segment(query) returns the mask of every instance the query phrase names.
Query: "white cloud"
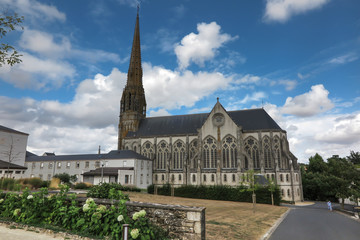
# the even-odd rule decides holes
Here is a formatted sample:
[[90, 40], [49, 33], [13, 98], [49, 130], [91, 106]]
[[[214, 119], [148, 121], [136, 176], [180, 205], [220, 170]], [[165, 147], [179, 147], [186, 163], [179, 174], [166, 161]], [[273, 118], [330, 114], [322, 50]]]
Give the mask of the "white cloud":
[[150, 110], [149, 117], [165, 116], [167, 116], [172, 115], [169, 112], [162, 108], [161, 108], [157, 110]]
[[267, 97], [265, 93], [263, 92], [255, 92], [250, 95], [247, 94], [239, 103], [243, 104], [254, 101], [260, 101]]
[[261, 78], [258, 76], [256, 76], [249, 74], [246, 75], [241, 77], [241, 78], [234, 81], [235, 84], [258, 84], [260, 82]]
[[226, 77], [222, 74], [218, 72], [208, 73], [210, 72], [200, 72], [194, 73], [190, 71], [184, 71], [182, 72], [174, 71], [158, 66], [153, 66], [148, 63], [143, 63], [144, 79], [144, 86], [146, 94], [148, 109], [160, 107], [167, 109], [177, 109], [182, 106], [189, 107], [193, 106], [198, 101], [204, 97], [209, 95], [219, 89], [225, 89], [233, 79], [230, 77]]
[[289, 91], [294, 89], [297, 85], [297, 81], [295, 80], [280, 80], [279, 79], [278, 84], [283, 85], [284, 85], [286, 90]]
[[320, 8], [331, 0], [266, 0], [266, 6], [265, 13], [263, 17], [265, 21], [285, 22], [295, 15], [301, 14], [315, 9]]
[[350, 62], [356, 61], [358, 58], [358, 56], [357, 55], [353, 53], [351, 53], [337, 57], [333, 58], [330, 60], [329, 61], [330, 64], [344, 64]]
[[289, 97], [287, 98], [285, 103], [281, 110], [284, 114], [291, 114], [302, 117], [307, 117], [315, 115], [329, 110], [335, 106], [332, 102], [328, 97], [329, 92], [326, 90], [322, 84], [312, 86], [310, 91], [301, 95], [294, 97], [295, 98]]
[[2, 0], [0, 4], [7, 6], [4, 8], [9, 8], [15, 10], [19, 15], [23, 15], [28, 19], [35, 20], [43, 22], [54, 21], [59, 21], [64, 22], [66, 19], [66, 15], [62, 12], [61, 12], [54, 6], [41, 3], [35, 0]]
[[237, 37], [232, 37], [228, 34], [224, 34], [220, 33], [221, 27], [215, 22], [208, 23], [201, 23], [197, 25], [198, 34], [194, 33], [190, 33], [182, 39], [180, 44], [175, 47], [175, 53], [178, 59], [180, 69], [185, 69], [193, 62], [200, 66], [203, 66], [205, 61], [213, 59], [217, 53], [217, 49], [223, 46], [227, 42], [236, 38]]

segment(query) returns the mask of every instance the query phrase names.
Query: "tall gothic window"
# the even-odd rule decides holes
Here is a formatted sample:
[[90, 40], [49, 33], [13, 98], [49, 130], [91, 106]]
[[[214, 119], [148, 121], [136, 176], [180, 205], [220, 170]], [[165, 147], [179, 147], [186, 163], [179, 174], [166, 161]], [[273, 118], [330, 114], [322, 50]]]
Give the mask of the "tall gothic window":
[[216, 140], [212, 137], [208, 136], [204, 141], [203, 146], [203, 156], [204, 168], [216, 168], [216, 163], [217, 151]]
[[148, 141], [147, 141], [142, 145], [141, 154], [144, 156], [150, 159], [153, 159], [154, 155], [154, 149], [153, 144]]
[[186, 150], [185, 149], [185, 145], [183, 141], [179, 140], [175, 142], [173, 146], [173, 169], [182, 169], [183, 167], [183, 162], [185, 158], [185, 154]]
[[236, 168], [237, 166], [237, 160], [236, 162], [237, 156], [236, 143], [235, 138], [231, 136], [226, 136], [222, 143], [223, 159], [223, 168]]
[[271, 153], [270, 142], [270, 138], [267, 136], [265, 136], [263, 140], [263, 148], [264, 154], [265, 168], [267, 168], [268, 169], [273, 167], [272, 162]]
[[166, 162], [168, 158], [170, 153], [169, 146], [164, 140], [160, 142], [159, 143], [157, 147], [157, 169], [165, 169], [166, 167]]
[[248, 137], [245, 141], [245, 150], [249, 156], [250, 156], [253, 161], [253, 167], [254, 169], [258, 169], [260, 168], [259, 151], [258, 147], [258, 143], [256, 139], [252, 137]]
[[198, 142], [195, 138], [193, 141], [191, 141], [189, 148], [189, 154], [190, 164], [190, 168], [196, 168], [197, 166], [197, 162], [195, 158], [195, 156], [198, 150]]
[[274, 146], [275, 160], [277, 161], [280, 168], [283, 168], [282, 164], [280, 160], [280, 141], [279, 137], [275, 136], [274, 139]]

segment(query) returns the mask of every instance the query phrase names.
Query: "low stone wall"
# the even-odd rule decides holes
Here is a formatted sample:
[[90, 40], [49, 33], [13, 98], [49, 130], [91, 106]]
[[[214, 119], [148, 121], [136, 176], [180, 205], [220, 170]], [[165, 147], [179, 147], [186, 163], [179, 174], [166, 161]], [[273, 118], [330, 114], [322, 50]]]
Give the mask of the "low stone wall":
[[[194, 240], [205, 240], [205, 207], [192, 207], [176, 205], [168, 205], [151, 203], [135, 202], [130, 201], [126, 203], [128, 211], [129, 216], [132, 216], [133, 213], [141, 210], [145, 210], [147, 212], [146, 216], [155, 224], [161, 227], [169, 232], [171, 239]], [[94, 199], [97, 204], [110, 205], [113, 203], [111, 200], [103, 199]], [[85, 202], [87, 198], [78, 198], [78, 201]]]

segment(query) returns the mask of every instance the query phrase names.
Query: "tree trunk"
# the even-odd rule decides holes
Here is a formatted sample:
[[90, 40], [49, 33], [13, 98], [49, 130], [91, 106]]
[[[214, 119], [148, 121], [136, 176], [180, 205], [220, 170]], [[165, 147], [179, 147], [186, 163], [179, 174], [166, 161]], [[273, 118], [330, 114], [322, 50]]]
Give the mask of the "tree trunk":
[[344, 209], [344, 198], [341, 198], [341, 209]]
[[271, 192], [271, 196], [272, 204], [273, 206], [274, 204], [273, 192]]
[[256, 194], [254, 193], [252, 194], [253, 206], [253, 213], [255, 213], [256, 201]]

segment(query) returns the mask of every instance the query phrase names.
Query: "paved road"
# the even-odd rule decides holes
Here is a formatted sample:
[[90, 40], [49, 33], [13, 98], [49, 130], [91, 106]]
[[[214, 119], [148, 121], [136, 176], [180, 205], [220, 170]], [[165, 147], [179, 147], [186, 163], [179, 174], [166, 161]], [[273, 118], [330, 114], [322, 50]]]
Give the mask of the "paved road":
[[[291, 206], [291, 209], [287, 216], [273, 233], [269, 239], [272, 240], [360, 240], [360, 222], [354, 220], [335, 211], [330, 212], [327, 208], [326, 202], [318, 202], [310, 206]], [[337, 207], [335, 203], [335, 207]]]

